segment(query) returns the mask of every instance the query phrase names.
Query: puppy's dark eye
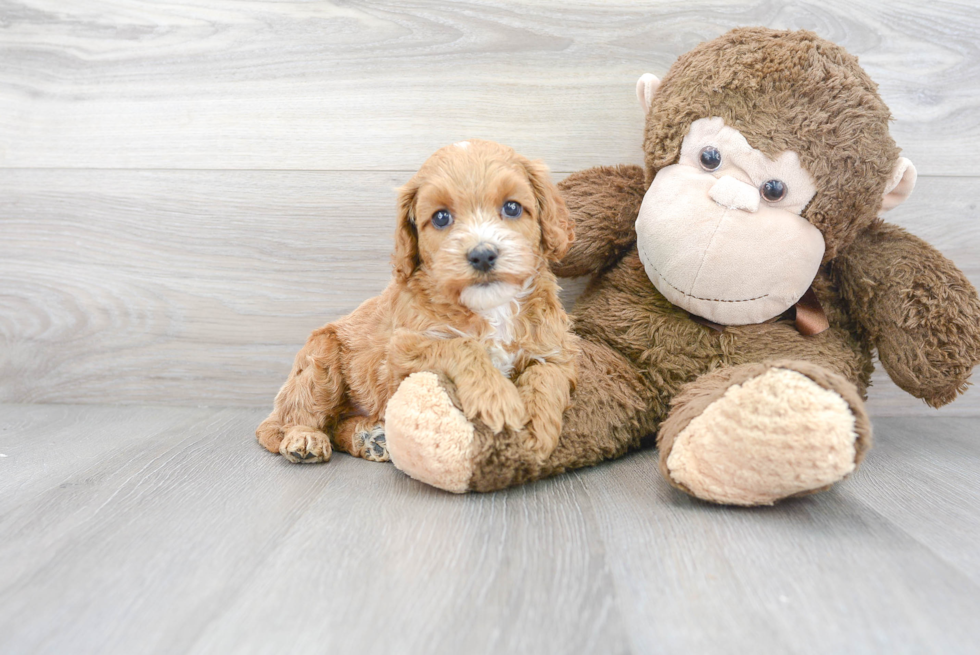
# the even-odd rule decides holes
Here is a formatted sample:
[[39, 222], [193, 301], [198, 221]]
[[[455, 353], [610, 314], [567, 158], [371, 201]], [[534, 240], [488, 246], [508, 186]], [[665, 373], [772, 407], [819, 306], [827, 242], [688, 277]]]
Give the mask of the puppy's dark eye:
[[515, 201], [508, 201], [503, 204], [501, 212], [504, 217], [514, 219], [520, 217], [523, 212], [523, 208], [521, 204]]
[[772, 179], [763, 183], [760, 188], [760, 192], [763, 198], [770, 202], [776, 202], [784, 198], [787, 192], [786, 186], [781, 180]]
[[443, 229], [449, 226], [453, 222], [453, 218], [451, 214], [448, 210], [442, 209], [435, 212], [432, 217], [431, 220], [432, 225], [438, 229]]
[[712, 146], [707, 146], [701, 150], [699, 157], [700, 163], [703, 168], [708, 171], [712, 171], [717, 170], [720, 166], [722, 161], [721, 154], [718, 149]]

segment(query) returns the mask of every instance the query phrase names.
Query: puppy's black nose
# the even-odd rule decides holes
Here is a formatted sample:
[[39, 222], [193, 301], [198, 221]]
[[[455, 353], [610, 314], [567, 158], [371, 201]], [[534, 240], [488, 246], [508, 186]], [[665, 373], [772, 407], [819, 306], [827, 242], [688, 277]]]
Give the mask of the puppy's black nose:
[[468, 252], [467, 258], [472, 268], [481, 272], [486, 272], [494, 268], [498, 253], [497, 249], [492, 246], [484, 244], [480, 244]]

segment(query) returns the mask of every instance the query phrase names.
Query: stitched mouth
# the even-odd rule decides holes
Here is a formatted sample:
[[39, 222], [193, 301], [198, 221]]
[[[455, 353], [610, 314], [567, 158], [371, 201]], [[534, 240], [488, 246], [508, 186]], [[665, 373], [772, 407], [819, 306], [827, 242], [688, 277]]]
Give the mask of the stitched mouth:
[[751, 298], [741, 299], [727, 299], [707, 298], [694, 295], [690, 293], [686, 292], [669, 281], [664, 274], [657, 269], [653, 264], [649, 263], [650, 259], [647, 255], [643, 246], [639, 243], [639, 248], [643, 256], [642, 258], [643, 262], [655, 271], [662, 281], [682, 295], [689, 298], [709, 302], [736, 303], [749, 302], [759, 300], [767, 297], [771, 294], [765, 294]]
[[752, 298], [730, 300], [732, 299], [720, 299], [700, 297], [683, 291], [669, 281], [658, 271], [657, 271], [663, 281], [669, 285], [669, 286], [685, 296], [694, 299], [711, 302], [734, 303], [750, 302], [768, 297], [769, 294], [765, 294]]

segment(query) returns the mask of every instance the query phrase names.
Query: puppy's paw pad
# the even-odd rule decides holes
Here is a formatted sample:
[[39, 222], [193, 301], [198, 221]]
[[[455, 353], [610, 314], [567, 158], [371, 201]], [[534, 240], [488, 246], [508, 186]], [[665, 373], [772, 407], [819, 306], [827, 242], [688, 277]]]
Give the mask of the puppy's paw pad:
[[388, 462], [390, 459], [387, 449], [384, 427], [379, 425], [368, 431], [364, 431], [356, 434], [354, 438], [360, 445], [360, 451], [364, 459], [377, 462]]
[[323, 432], [306, 427], [294, 427], [287, 430], [279, 449], [280, 454], [292, 463], [303, 464], [329, 461], [332, 451], [327, 435]]

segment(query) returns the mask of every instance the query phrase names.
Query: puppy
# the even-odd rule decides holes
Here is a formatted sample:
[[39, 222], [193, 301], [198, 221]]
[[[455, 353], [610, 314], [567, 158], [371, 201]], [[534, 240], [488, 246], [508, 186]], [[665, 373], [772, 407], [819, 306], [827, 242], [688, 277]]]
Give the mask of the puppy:
[[457, 143], [437, 151], [399, 192], [392, 281], [382, 294], [365, 302], [352, 313], [313, 332], [297, 356], [290, 375], [276, 397], [273, 412], [255, 431], [260, 444], [296, 463], [327, 461], [333, 448], [374, 461], [387, 461], [383, 419], [388, 399], [406, 376], [417, 371], [434, 371], [452, 380], [465, 416], [482, 421], [496, 434], [505, 428], [520, 432], [527, 448], [544, 460], [555, 448], [575, 378], [574, 360], [577, 348], [548, 263], [563, 257], [573, 237], [567, 210], [544, 165], [493, 142], [472, 140]]

